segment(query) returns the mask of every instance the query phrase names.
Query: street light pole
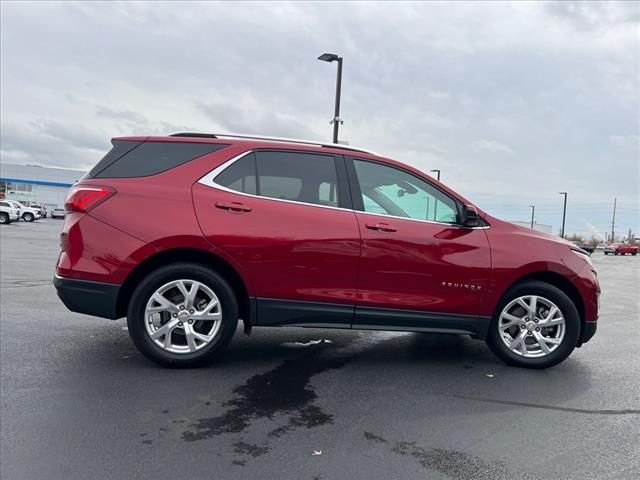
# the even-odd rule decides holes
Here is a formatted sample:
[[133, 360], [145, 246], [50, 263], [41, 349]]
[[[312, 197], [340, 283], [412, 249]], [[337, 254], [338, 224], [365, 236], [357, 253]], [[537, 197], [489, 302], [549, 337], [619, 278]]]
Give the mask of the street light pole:
[[561, 237], [564, 238], [565, 236], [565, 224], [566, 216], [567, 196], [567, 192], [559, 192], [559, 194], [564, 195], [564, 204], [563, 209], [562, 224]]
[[531, 224], [531, 229], [535, 228], [534, 227], [535, 211], [535, 205], [530, 205], [531, 209], [532, 207]]
[[338, 134], [339, 124], [341, 123], [340, 114], [341, 87], [342, 79], [342, 74], [343, 58], [335, 54], [325, 53], [318, 57], [319, 60], [329, 62], [338, 61], [336, 87], [334, 117], [331, 123], [333, 123], [333, 143], [338, 144]]

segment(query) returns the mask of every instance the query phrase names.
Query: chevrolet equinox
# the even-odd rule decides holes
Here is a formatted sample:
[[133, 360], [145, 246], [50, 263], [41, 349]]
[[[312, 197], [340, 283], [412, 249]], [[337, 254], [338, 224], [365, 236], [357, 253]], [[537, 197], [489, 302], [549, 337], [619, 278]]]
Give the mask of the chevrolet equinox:
[[296, 326], [465, 334], [484, 341], [504, 363], [540, 369], [558, 364], [595, 334], [600, 288], [587, 252], [564, 240], [494, 218], [451, 189], [411, 166], [353, 147], [296, 140], [230, 135], [182, 133], [164, 137], [115, 137], [112, 149], [70, 190], [65, 204], [66, 214], [54, 282], [60, 298], [71, 311], [112, 319], [126, 316], [131, 340], [145, 356], [164, 366], [198, 366], [219, 357], [233, 336], [240, 318], [247, 334], [254, 327], [291, 325]]

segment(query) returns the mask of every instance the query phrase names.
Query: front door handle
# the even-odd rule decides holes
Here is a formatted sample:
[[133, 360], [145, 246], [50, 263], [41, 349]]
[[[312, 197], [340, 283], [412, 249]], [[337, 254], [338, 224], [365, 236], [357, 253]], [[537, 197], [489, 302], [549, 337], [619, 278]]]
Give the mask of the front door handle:
[[366, 228], [373, 230], [384, 232], [395, 232], [398, 230], [397, 229], [385, 223], [379, 223], [377, 224], [365, 224]]
[[248, 212], [252, 211], [252, 208], [246, 205], [239, 202], [229, 202], [231, 203], [223, 202], [218, 202], [214, 205], [218, 208], [238, 213]]

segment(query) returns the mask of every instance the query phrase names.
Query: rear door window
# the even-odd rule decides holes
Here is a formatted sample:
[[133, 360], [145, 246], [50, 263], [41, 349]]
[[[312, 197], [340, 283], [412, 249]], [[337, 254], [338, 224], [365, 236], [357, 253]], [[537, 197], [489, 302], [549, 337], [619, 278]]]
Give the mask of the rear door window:
[[256, 179], [256, 173], [255, 154], [251, 153], [244, 156], [235, 162], [214, 178], [215, 183], [235, 191], [254, 195], [257, 194]]
[[311, 154], [291, 151], [259, 151], [243, 157], [235, 162], [216, 177], [213, 182], [230, 189], [244, 193], [249, 193], [270, 198], [307, 203], [326, 206], [338, 206], [340, 202], [335, 157], [328, 155]]

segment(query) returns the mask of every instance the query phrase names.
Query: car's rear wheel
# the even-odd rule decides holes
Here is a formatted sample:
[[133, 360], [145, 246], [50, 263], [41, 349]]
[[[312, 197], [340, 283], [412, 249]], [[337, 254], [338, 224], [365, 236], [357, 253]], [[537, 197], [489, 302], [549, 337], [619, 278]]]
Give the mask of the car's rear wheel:
[[546, 368], [558, 364], [569, 356], [577, 344], [580, 332], [580, 321], [578, 312], [572, 301], [564, 292], [550, 284], [538, 281], [528, 281], [517, 285], [510, 289], [501, 300], [494, 314], [487, 339], [488, 345], [495, 354], [508, 364], [532, 368]]
[[132, 296], [128, 310], [128, 328], [133, 342], [144, 355], [160, 365], [172, 367], [195, 367], [209, 363], [221, 354], [230, 341], [236, 329], [238, 318], [238, 304], [232, 289], [223, 277], [211, 270], [198, 264], [181, 263], [167, 266], [153, 272], [139, 284]]
[[9, 222], [9, 218], [8, 214], [4, 212], [0, 212], [0, 224], [8, 224]]
[[23, 216], [23, 219], [28, 222], [32, 222], [34, 221], [34, 217], [33, 214], [29, 213], [25, 213]]

